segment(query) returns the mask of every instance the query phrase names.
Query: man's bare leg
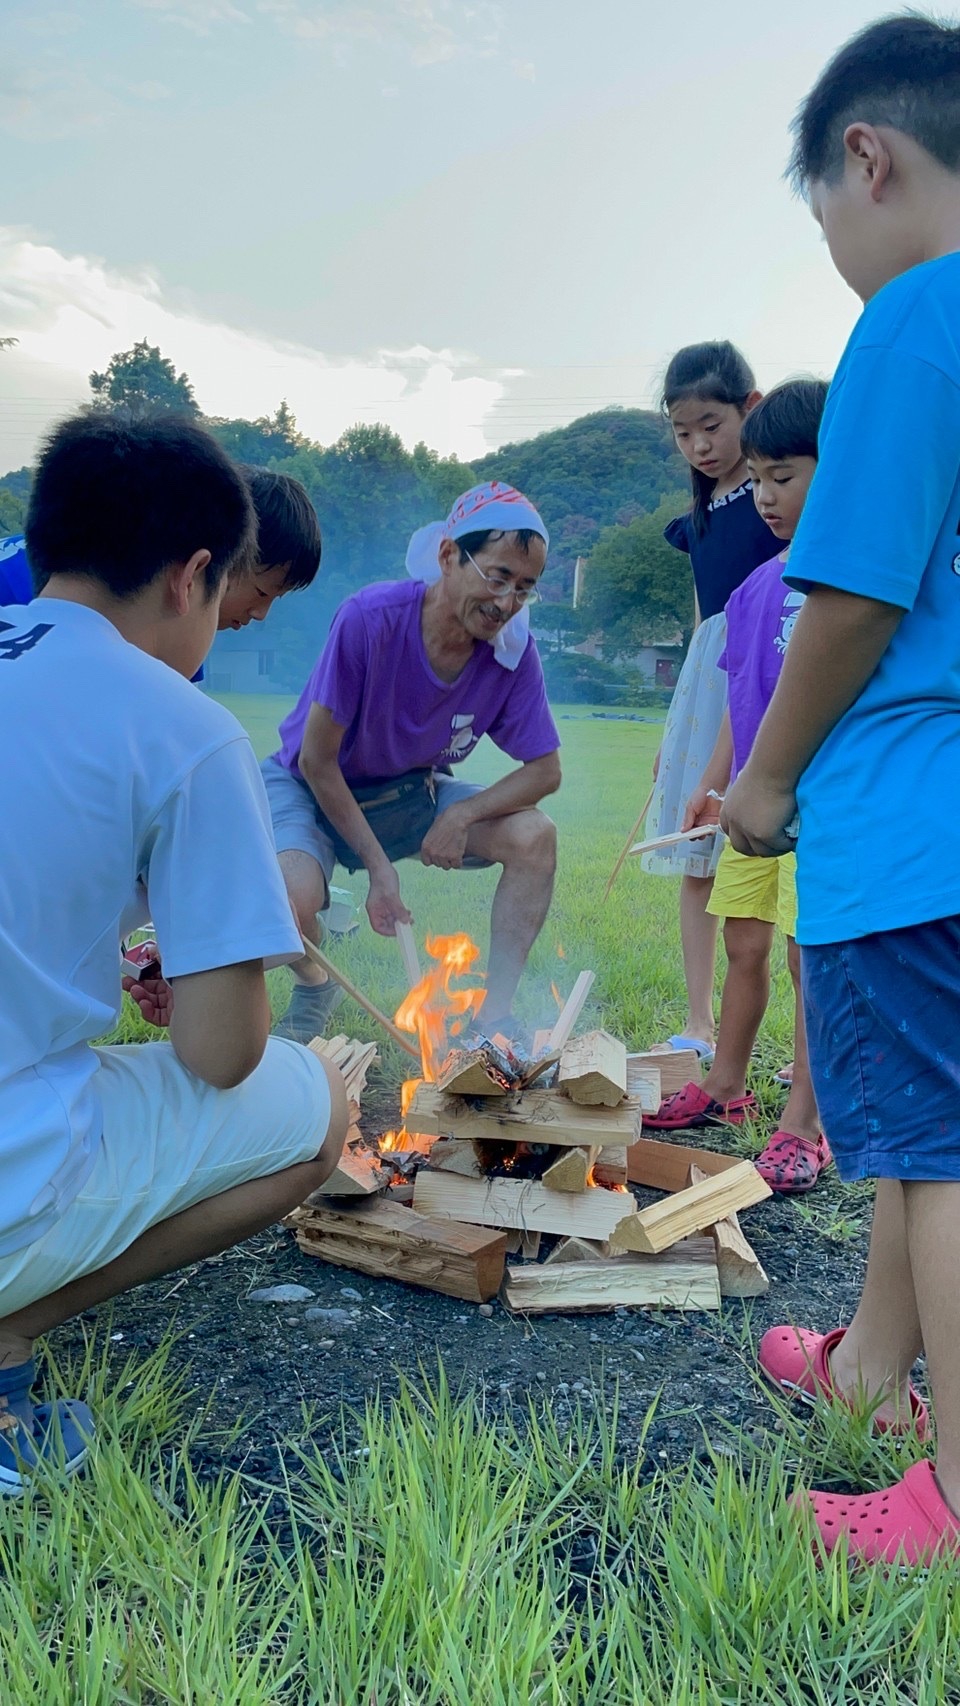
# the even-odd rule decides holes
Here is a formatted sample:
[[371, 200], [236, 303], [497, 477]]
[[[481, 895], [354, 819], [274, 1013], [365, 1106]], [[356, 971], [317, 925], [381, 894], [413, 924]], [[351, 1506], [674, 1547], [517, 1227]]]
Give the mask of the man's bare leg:
[[510, 1012], [516, 990], [530, 951], [546, 919], [552, 897], [556, 867], [556, 828], [552, 821], [536, 808], [472, 824], [467, 839], [467, 853], [503, 865], [502, 874], [493, 900], [485, 1010], [495, 1019], [505, 1018]]
[[[326, 878], [320, 864], [312, 855], [300, 850], [291, 850], [278, 853], [278, 860], [290, 900], [302, 935], [317, 946], [320, 946], [320, 929], [316, 915], [328, 906], [328, 888]], [[292, 964], [291, 969], [297, 982], [310, 987], [320, 986], [328, 981], [327, 975], [308, 958], [304, 956]]]
[[46, 1298], [0, 1320], [0, 1368], [16, 1367], [31, 1358], [33, 1340], [82, 1312], [137, 1285], [226, 1249], [281, 1219], [327, 1180], [340, 1156], [349, 1121], [342, 1076], [321, 1061], [330, 1084], [331, 1110], [328, 1128], [316, 1159], [234, 1187], [175, 1215], [147, 1230], [124, 1252], [99, 1270], [74, 1280]]

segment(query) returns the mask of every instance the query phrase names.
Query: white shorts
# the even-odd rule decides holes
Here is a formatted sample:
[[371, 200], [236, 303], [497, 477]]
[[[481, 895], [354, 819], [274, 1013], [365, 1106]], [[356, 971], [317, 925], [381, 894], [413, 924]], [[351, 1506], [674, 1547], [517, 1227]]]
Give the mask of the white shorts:
[[116, 1045], [97, 1050], [101, 1064], [96, 1083], [103, 1111], [103, 1134], [95, 1163], [81, 1190], [52, 1229], [35, 1242], [0, 1259], [0, 1319], [51, 1295], [69, 1282], [101, 1268], [128, 1249], [147, 1229], [194, 1205], [239, 1185], [314, 1159], [321, 1149], [332, 1111], [328, 1081], [320, 1061], [309, 1050], [289, 1040], [271, 1036], [259, 1068], [239, 1086], [223, 1091], [207, 1085], [181, 1065], [170, 1043]]

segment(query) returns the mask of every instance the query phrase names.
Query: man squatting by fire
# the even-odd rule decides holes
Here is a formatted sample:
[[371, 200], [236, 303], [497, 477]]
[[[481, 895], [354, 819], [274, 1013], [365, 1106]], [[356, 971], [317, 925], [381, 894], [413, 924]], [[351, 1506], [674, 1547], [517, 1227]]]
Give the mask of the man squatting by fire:
[[[547, 703], [541, 664], [529, 627], [529, 604], [536, 599], [548, 549], [548, 531], [536, 510], [513, 488], [490, 481], [460, 496], [447, 519], [418, 530], [407, 549], [408, 580], [372, 584], [345, 600], [297, 706], [280, 727], [281, 749], [262, 764], [281, 868], [303, 936], [317, 944], [335, 863], [369, 873], [366, 911], [376, 932], [393, 936], [397, 922], [411, 922], [394, 863], [409, 856], [442, 870], [502, 866], [492, 908], [484, 1031], [511, 1031], [513, 996], [552, 899], [556, 857], [556, 828], [537, 804], [560, 786], [559, 736]], [[321, 1033], [339, 993], [306, 956], [293, 967], [297, 983], [280, 1033], [304, 1042]], [[520, 766], [488, 787], [455, 779], [452, 767], [465, 759], [484, 734]]]

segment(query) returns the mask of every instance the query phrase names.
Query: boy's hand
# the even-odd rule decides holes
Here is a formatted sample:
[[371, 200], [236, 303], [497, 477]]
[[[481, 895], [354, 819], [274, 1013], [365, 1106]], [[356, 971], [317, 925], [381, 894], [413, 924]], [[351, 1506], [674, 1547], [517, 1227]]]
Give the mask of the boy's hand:
[[366, 908], [371, 925], [378, 934], [394, 937], [396, 922], [412, 923], [412, 915], [402, 902], [398, 877], [392, 865], [387, 863], [384, 870], [371, 873]]
[[154, 976], [147, 972], [141, 982], [128, 975], [122, 978], [122, 986], [135, 1002], [147, 1023], [157, 1028], [168, 1028], [173, 1014], [174, 997], [172, 987], [158, 970]]
[[775, 857], [796, 850], [796, 840], [785, 833], [786, 827], [792, 823], [797, 811], [795, 791], [760, 775], [754, 777], [748, 764], [726, 795], [720, 815], [720, 824], [737, 851], [748, 856]]
[[710, 793], [701, 782], [695, 789], [688, 800], [681, 826], [681, 831], [687, 831], [702, 825], [719, 823], [722, 802], [714, 793]]

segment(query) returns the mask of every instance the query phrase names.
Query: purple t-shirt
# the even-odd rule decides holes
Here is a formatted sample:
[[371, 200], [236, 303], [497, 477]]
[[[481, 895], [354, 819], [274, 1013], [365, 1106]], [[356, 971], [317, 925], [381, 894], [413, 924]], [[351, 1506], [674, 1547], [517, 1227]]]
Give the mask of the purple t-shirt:
[[726, 603], [727, 640], [717, 666], [726, 670], [734, 754], [731, 782], [745, 765], [778, 681], [786, 648], [804, 595], [787, 586], [783, 580], [785, 558], [779, 555], [754, 570]]
[[298, 759], [310, 705], [323, 705], [345, 729], [339, 761], [346, 781], [357, 784], [394, 777], [412, 769], [453, 764], [464, 760], [485, 733], [512, 759], [526, 763], [559, 749], [560, 739], [547, 702], [540, 659], [532, 636], [515, 672], [497, 663], [492, 645], [480, 641], [456, 682], [442, 682], [429, 665], [421, 634], [421, 613], [425, 584], [413, 580], [370, 585], [346, 600], [338, 610], [326, 645], [295, 708], [280, 726], [279, 762], [299, 777]]

